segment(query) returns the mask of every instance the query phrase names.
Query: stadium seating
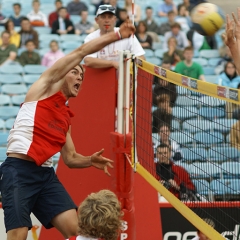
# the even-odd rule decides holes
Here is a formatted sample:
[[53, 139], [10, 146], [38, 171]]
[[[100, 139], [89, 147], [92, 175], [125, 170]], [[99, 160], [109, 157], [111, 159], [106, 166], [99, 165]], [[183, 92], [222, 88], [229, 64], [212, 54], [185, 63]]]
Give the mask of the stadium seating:
[[192, 181], [196, 188], [197, 192], [201, 195], [208, 195], [209, 193], [209, 182], [203, 179], [193, 179]]
[[211, 49], [207, 50], [201, 50], [199, 54], [200, 57], [209, 59], [214, 58], [218, 58], [219, 56], [219, 51], [216, 49]]
[[30, 85], [34, 83], [40, 76], [40, 74], [28, 74], [23, 76], [23, 80], [26, 84]]
[[202, 66], [207, 66], [208, 64], [208, 60], [207, 60], [204, 58], [193, 58], [192, 61], [197, 63], [201, 65]]
[[207, 107], [203, 107], [199, 110], [198, 114], [204, 118], [209, 119], [207, 120], [211, 120], [215, 118], [224, 118], [225, 116], [225, 110], [222, 108]]
[[216, 67], [219, 63], [221, 60], [221, 58], [210, 58], [208, 61], [208, 65], [212, 67]]
[[205, 77], [206, 81], [212, 83], [216, 84], [218, 76], [219, 75], [208, 75], [206, 76]]
[[224, 196], [227, 192], [227, 188], [228, 188], [225, 181], [224, 180], [216, 179], [218, 180], [214, 180], [210, 182], [210, 189], [215, 198], [225, 198], [225, 196]]
[[210, 121], [206, 120], [188, 120], [183, 122], [183, 130], [188, 131], [192, 133], [195, 133], [200, 131], [209, 132], [212, 128], [212, 123]]
[[240, 153], [236, 148], [230, 147], [212, 147], [209, 152], [209, 156], [212, 162], [213, 161], [218, 161], [218, 162], [230, 160], [233, 161], [238, 161], [239, 159]]
[[161, 64], [161, 60], [159, 58], [155, 57], [147, 57], [146, 60], [151, 63], [155, 65], [160, 66]]
[[178, 96], [176, 102], [174, 103], [178, 106], [195, 106], [199, 105], [199, 97], [195, 96]]
[[25, 85], [19, 84], [4, 84], [3, 86], [2, 84], [1, 92], [7, 94], [11, 95], [18, 94], [26, 94], [27, 92], [27, 87]]
[[8, 130], [12, 129], [13, 126], [15, 121], [15, 118], [10, 118], [6, 120], [5, 123], [5, 128]]
[[240, 179], [240, 163], [236, 162], [226, 162], [222, 164], [223, 178], [226, 179], [231, 179], [236, 178]]
[[147, 58], [150, 57], [154, 57], [154, 51], [150, 49], [144, 49], [145, 53], [145, 57]]
[[54, 40], [59, 41], [60, 39], [59, 35], [55, 34], [40, 34], [39, 37], [39, 41], [48, 41], [50, 44], [50, 41]]
[[10, 97], [7, 95], [1, 94], [0, 97], [0, 105], [9, 105], [11, 102]]
[[213, 67], [205, 66], [203, 68], [204, 75], [214, 75], [215, 73], [215, 71]]
[[71, 41], [64, 41], [66, 42], [62, 42], [60, 45], [61, 48], [65, 50], [68, 49], [74, 50], [75, 49], [79, 47], [80, 43], [79, 42]]
[[0, 118], [0, 130], [4, 130], [5, 128], [5, 121], [4, 120]]
[[166, 50], [161, 49], [157, 49], [154, 54], [156, 55], [154, 56], [161, 58], [162, 60], [163, 56], [163, 55], [165, 51]]
[[75, 41], [79, 43], [80, 46], [80, 42], [82, 42], [82, 40], [80, 36], [78, 35], [71, 34], [67, 34], [65, 35], [61, 35], [59, 39], [61, 42], [68, 41]]
[[23, 79], [21, 75], [17, 74], [0, 74], [0, 84], [12, 84], [23, 83]]
[[17, 64], [12, 64], [14, 65], [5, 65], [1, 67], [0, 68], [0, 73], [7, 74], [23, 74], [23, 68], [22, 66]]
[[0, 163], [1, 163], [5, 160], [7, 156], [6, 157], [7, 148], [5, 147], [0, 147]]
[[19, 107], [15, 106], [0, 106], [0, 118], [1, 118], [5, 120], [9, 118], [13, 118], [16, 117], [17, 114], [19, 110]]
[[171, 132], [170, 139], [171, 139], [182, 145], [193, 143], [194, 141], [193, 135], [188, 132]]
[[231, 128], [237, 121], [236, 119], [229, 119], [224, 118], [220, 119], [215, 119], [212, 123], [212, 129], [213, 127], [214, 131], [218, 131], [222, 133], [227, 134], [230, 132]]
[[212, 145], [220, 143], [223, 143], [224, 141], [223, 135], [221, 133], [215, 132], [205, 133], [207, 132], [199, 132], [194, 135], [194, 138], [197, 144], [202, 144], [206, 146], [208, 145]]
[[184, 120], [192, 118], [195, 118], [196, 117], [198, 112], [197, 108], [193, 107], [174, 107], [172, 111], [172, 114], [175, 119]]
[[218, 99], [210, 96], [204, 96], [200, 99], [202, 100], [200, 101], [202, 106], [209, 107], [220, 107], [218, 106], [223, 107], [225, 105], [225, 101], [223, 100]]
[[200, 161], [206, 161], [208, 157], [208, 152], [203, 148], [182, 148], [181, 150], [183, 157], [183, 161], [191, 162]]
[[24, 102], [26, 95], [24, 94], [20, 95], [15, 95], [11, 97], [11, 101], [13, 105], [15, 105], [19, 106]]
[[47, 68], [45, 66], [32, 64], [33, 65], [28, 64], [24, 66], [24, 73], [29, 74], [42, 74]]
[[0, 132], [0, 146], [8, 144], [7, 143], [8, 133], [6, 132]]

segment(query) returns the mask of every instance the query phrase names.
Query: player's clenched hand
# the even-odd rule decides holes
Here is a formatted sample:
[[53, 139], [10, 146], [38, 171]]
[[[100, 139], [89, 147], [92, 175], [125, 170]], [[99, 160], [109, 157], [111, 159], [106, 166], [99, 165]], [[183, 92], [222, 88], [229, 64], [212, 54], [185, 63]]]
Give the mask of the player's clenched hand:
[[108, 167], [113, 168], [113, 164], [112, 166], [113, 161], [109, 159], [102, 156], [102, 154], [104, 151], [104, 149], [103, 149], [98, 152], [94, 153], [91, 157], [92, 166], [93, 166], [99, 169], [104, 170], [104, 171], [107, 175], [111, 176], [109, 172], [108, 171]]
[[123, 38], [129, 38], [133, 33], [134, 35], [135, 29], [135, 28], [131, 21], [130, 22], [129, 18], [123, 23], [122, 23], [119, 30], [122, 37]]

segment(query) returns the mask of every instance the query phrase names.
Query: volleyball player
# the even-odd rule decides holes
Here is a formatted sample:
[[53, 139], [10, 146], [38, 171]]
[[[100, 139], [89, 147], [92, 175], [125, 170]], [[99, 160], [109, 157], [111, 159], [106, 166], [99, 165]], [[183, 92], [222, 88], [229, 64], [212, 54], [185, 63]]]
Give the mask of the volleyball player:
[[1, 165], [0, 170], [2, 201], [7, 236], [7, 240], [26, 240], [28, 231], [32, 226], [30, 215], [32, 211], [45, 228], [56, 227], [66, 239], [77, 235], [78, 223], [75, 205], [66, 191], [56, 176], [53, 169], [50, 165], [51, 161], [49, 159], [56, 153], [60, 151], [64, 162], [69, 168], [86, 168], [92, 166], [102, 170], [109, 175], [108, 167], [112, 167], [112, 161], [102, 156], [103, 149], [90, 156], [84, 156], [76, 152], [74, 146], [71, 136], [71, 118], [73, 114], [67, 106], [67, 102], [69, 98], [77, 96], [83, 80], [84, 74], [83, 67], [79, 64], [83, 57], [99, 50], [111, 43], [131, 36], [135, 30], [134, 26], [128, 20], [120, 27], [119, 31], [107, 34], [81, 46], [69, 54], [57, 61], [52, 67], [45, 71], [29, 90], [17, 116], [13, 127], [10, 131], [8, 139], [7, 154], [8, 156], [5, 162]]

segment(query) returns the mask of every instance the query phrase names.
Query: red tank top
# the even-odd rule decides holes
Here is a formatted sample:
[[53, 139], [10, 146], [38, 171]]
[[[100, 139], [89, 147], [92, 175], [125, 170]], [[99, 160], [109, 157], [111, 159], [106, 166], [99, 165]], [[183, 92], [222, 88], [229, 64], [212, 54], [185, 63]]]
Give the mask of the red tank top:
[[7, 153], [20, 153], [25, 154], [34, 159], [37, 165], [41, 165], [55, 154], [61, 150], [66, 141], [66, 135], [69, 129], [71, 123], [71, 119], [74, 115], [66, 104], [67, 100], [61, 91], [45, 99], [37, 101], [23, 103], [16, 118], [13, 128], [10, 130], [10, 134], [8, 140], [8, 146]]

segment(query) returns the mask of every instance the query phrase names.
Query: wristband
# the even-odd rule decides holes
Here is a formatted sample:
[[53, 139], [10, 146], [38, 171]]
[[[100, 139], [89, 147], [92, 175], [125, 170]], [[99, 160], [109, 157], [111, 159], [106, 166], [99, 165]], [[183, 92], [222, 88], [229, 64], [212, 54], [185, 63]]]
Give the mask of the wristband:
[[119, 30], [115, 32], [118, 38], [118, 40], [121, 40], [122, 38], [120, 31]]

